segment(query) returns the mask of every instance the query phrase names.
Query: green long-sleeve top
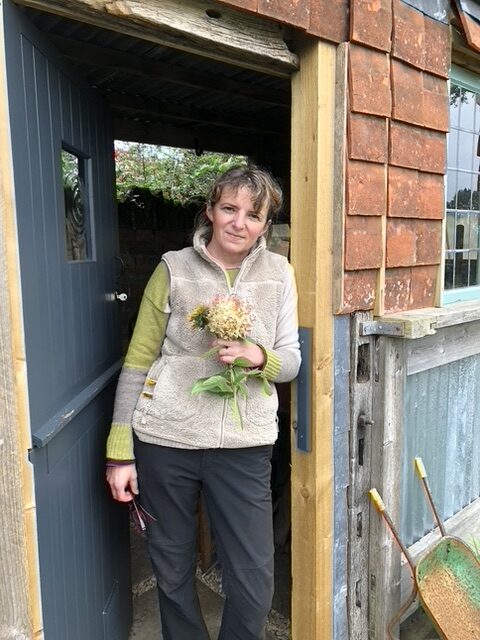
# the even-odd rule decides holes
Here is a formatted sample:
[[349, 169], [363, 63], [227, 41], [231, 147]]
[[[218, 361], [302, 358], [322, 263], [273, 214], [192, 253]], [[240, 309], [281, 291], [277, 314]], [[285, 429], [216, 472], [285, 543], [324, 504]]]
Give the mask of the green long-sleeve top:
[[[170, 293], [169, 272], [163, 260], [155, 270], [145, 289], [134, 330], [117, 386], [113, 419], [107, 443], [107, 460], [125, 462], [134, 460], [132, 421], [135, 406], [146, 382], [146, 377], [151, 366], [160, 355], [170, 313], [169, 297]], [[274, 381], [279, 372], [281, 364], [280, 358], [274, 353], [260, 345], [265, 354], [265, 363], [263, 369], [267, 380]], [[226, 273], [232, 286], [240, 269], [229, 269]]]

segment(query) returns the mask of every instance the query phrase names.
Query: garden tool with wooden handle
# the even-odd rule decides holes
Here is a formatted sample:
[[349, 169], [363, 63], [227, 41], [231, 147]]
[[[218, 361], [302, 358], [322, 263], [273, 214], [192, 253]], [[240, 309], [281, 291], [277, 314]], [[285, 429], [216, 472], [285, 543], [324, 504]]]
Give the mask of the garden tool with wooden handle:
[[412, 590], [409, 596], [405, 602], [394, 616], [388, 623], [387, 628], [388, 640], [399, 640], [394, 634], [393, 629], [400, 621], [402, 617], [415, 600], [418, 592], [417, 584], [415, 578], [415, 565], [412, 558], [407, 549], [401, 540], [394, 524], [387, 511], [384, 503], [377, 489], [373, 488], [369, 492], [369, 496], [373, 504], [386, 523], [394, 538], [400, 548], [408, 563], [412, 574], [413, 584]]

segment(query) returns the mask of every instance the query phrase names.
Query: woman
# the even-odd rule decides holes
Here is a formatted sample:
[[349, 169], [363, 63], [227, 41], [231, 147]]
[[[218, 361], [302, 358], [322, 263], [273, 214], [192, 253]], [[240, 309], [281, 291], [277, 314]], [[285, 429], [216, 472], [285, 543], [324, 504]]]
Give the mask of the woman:
[[[202, 618], [195, 588], [197, 503], [202, 490], [222, 569], [222, 586], [226, 596], [219, 640], [261, 640], [273, 594], [273, 540], [270, 483], [270, 458], [277, 435], [277, 397], [273, 384], [271, 396], [262, 392], [262, 380], [255, 376], [248, 377], [247, 394], [238, 398], [241, 427], [229, 400], [212, 393], [191, 394], [196, 380], [208, 377], [241, 358], [244, 365], [261, 372], [261, 377], [271, 382], [286, 382], [296, 377], [300, 365], [295, 284], [292, 269], [285, 258], [267, 251], [265, 236], [283, 200], [280, 188], [268, 173], [255, 167], [240, 167], [230, 170], [216, 180], [194, 237], [193, 247], [165, 254], [145, 290], [135, 328], [117, 388], [113, 422], [107, 445], [107, 479], [115, 500], [128, 503], [140, 491], [141, 506], [156, 518], [147, 524], [147, 545], [157, 581], [164, 640], [208, 640], [208, 635]], [[212, 333], [193, 330], [188, 318], [193, 310], [219, 296], [234, 294], [253, 309], [254, 319], [247, 340], [214, 339], [216, 358], [200, 357], [212, 347]]]

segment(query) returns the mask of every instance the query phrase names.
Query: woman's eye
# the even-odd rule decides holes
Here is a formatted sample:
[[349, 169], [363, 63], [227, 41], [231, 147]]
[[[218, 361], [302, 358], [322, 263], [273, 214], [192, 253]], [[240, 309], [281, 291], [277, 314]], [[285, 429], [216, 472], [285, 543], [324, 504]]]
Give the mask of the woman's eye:
[[251, 213], [250, 215], [249, 213], [249, 217], [253, 220], [260, 220], [260, 218], [259, 214], [255, 213]]

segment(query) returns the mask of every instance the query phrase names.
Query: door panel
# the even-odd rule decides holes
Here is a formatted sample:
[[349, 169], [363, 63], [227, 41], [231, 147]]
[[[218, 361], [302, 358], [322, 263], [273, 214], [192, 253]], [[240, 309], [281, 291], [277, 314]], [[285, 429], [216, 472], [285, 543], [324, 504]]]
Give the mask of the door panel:
[[[128, 510], [111, 502], [104, 481], [104, 445], [111, 416], [115, 379], [122, 359], [118, 311], [114, 296], [117, 243], [117, 221], [114, 193], [113, 142], [109, 115], [90, 90], [75, 78], [53, 47], [9, 1], [3, 7], [21, 277], [31, 430], [34, 447], [29, 455], [34, 467], [43, 618], [46, 640], [122, 640], [127, 638], [131, 620], [128, 529]], [[88, 210], [89, 259], [67, 260], [65, 206], [62, 172], [62, 147], [78, 156], [76, 162], [84, 182], [84, 201]]]

